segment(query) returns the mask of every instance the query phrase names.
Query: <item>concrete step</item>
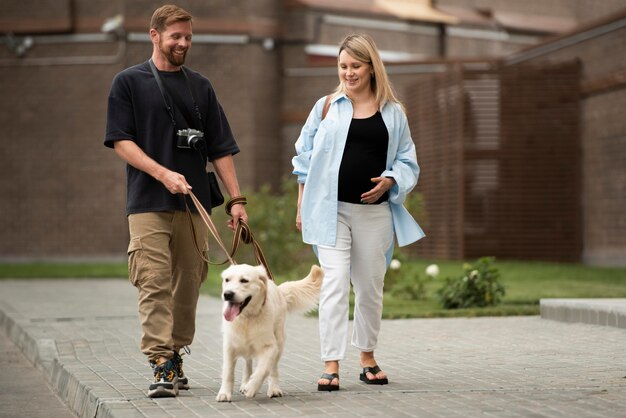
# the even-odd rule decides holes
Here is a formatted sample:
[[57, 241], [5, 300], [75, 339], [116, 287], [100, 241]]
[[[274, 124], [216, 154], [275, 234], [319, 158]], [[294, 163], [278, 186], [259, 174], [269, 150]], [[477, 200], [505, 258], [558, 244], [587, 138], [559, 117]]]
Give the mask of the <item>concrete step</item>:
[[608, 299], [540, 299], [540, 306], [541, 318], [554, 320], [571, 323], [585, 323], [590, 324], [616, 327], [626, 329], [626, 299], [622, 298], [612, 298]]

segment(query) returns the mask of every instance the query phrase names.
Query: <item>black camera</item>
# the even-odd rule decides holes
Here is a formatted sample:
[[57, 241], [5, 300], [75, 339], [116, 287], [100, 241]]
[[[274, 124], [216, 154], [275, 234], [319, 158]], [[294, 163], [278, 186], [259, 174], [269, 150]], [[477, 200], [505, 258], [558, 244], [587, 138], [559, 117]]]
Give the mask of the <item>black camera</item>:
[[198, 130], [192, 129], [188, 129], [178, 130], [177, 135], [177, 148], [191, 148], [196, 150], [200, 150], [205, 144], [204, 133]]

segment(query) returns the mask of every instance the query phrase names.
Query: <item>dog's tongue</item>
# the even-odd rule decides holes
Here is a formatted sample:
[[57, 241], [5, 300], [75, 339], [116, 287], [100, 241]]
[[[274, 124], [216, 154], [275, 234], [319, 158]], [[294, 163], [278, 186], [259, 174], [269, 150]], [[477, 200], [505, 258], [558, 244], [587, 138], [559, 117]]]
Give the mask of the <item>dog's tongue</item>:
[[240, 311], [240, 305], [238, 304], [228, 303], [226, 308], [225, 309], [223, 314], [225, 319], [228, 321], [232, 321], [239, 315]]

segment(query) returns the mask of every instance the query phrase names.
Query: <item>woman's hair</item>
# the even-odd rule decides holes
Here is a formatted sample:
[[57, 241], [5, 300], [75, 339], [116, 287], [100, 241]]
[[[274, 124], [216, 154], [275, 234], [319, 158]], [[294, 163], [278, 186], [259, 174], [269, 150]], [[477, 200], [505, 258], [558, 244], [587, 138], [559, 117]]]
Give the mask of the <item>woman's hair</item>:
[[[373, 75], [371, 81], [371, 89], [374, 94], [377, 105], [379, 109], [383, 107], [389, 101], [401, 104], [394, 92], [379, 53], [373, 39], [368, 34], [351, 34], [344, 39], [340, 46], [338, 57], [344, 49], [350, 56], [357, 60], [371, 65], [373, 70]], [[345, 86], [344, 80], [340, 79], [340, 83], [333, 93], [333, 96], [343, 93], [347, 93]]]
[[167, 26], [177, 22], [192, 22], [192, 15], [180, 7], [173, 5], [164, 5], [157, 9], [153, 14], [151, 19], [150, 28], [155, 30], [160, 33], [166, 30]]

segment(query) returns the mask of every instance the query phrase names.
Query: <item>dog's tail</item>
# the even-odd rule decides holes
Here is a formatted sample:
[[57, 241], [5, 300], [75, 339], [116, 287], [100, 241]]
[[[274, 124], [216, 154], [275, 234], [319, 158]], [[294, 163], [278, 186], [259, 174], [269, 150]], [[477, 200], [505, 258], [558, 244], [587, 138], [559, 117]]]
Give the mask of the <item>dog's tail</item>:
[[308, 276], [300, 280], [285, 282], [278, 286], [279, 290], [286, 299], [289, 312], [298, 311], [307, 311], [316, 307], [319, 301], [319, 295], [324, 273], [318, 265], [313, 265]]

